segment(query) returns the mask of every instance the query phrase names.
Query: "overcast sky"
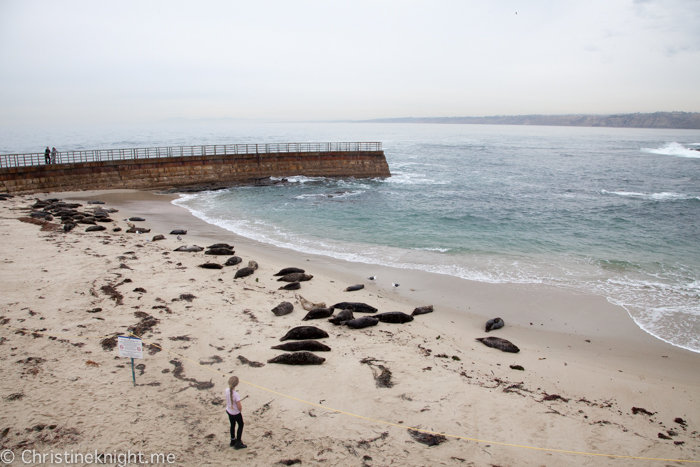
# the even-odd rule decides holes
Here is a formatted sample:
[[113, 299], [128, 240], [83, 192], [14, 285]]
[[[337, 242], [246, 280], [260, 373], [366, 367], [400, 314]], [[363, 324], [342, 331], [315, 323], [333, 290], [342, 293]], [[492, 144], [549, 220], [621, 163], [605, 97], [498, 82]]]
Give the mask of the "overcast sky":
[[418, 1], [404, 0], [138, 1], [0, 0], [0, 125], [16, 124], [146, 122], [170, 118], [237, 118], [293, 120], [357, 119], [404, 117], [677, 111], [700, 111], [700, 0], [444, 0]]

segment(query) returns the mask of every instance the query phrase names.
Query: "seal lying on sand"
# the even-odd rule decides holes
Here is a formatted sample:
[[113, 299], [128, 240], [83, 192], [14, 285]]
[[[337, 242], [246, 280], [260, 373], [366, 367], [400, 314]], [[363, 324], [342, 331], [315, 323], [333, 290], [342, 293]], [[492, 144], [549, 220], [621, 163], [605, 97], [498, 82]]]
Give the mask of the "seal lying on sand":
[[208, 249], [221, 248], [231, 249], [235, 248], [233, 246], [226, 243], [216, 243], [218, 244], [214, 244], [207, 247]]
[[283, 301], [285, 302], [282, 302], [277, 306], [271, 310], [276, 316], [281, 316], [286, 315], [292, 312], [293, 310], [293, 305], [289, 302]]
[[187, 234], [187, 230], [175, 229], [177, 230], [172, 230], [170, 233], [170, 235], [185, 235]]
[[309, 320], [327, 318], [333, 316], [333, 309], [329, 308], [318, 308], [308, 312], [307, 315], [301, 320]]
[[290, 273], [292, 274], [287, 274], [276, 280], [278, 281], [293, 282], [308, 281], [312, 279], [314, 275], [310, 275], [302, 273]]
[[316, 355], [310, 352], [302, 351], [301, 352], [285, 353], [271, 359], [266, 362], [269, 363], [275, 363], [293, 365], [319, 365], [325, 362], [325, 358]]
[[348, 321], [355, 319], [353, 313], [352, 309], [348, 308], [339, 312], [336, 316], [328, 320], [330, 322], [336, 325], [341, 325]]
[[188, 245], [184, 246], [181, 246], [174, 250], [174, 251], [187, 252], [199, 252], [204, 250], [205, 249], [201, 247], [196, 245]]
[[246, 277], [253, 274], [255, 271], [255, 269], [251, 267], [246, 267], [239, 269], [235, 274], [234, 279], [236, 279], [240, 277]]
[[206, 251], [205, 252], [206, 255], [227, 255], [229, 256], [234, 254], [236, 252], [231, 249], [227, 248], [211, 248]]
[[305, 340], [303, 341], [297, 341], [289, 342], [275, 346], [271, 347], [273, 349], [288, 351], [331, 351], [330, 347], [322, 343], [315, 340]]
[[419, 307], [415, 308], [413, 312], [412, 311], [412, 316], [420, 315], [423, 314], [432, 313], [433, 311], [433, 305], [427, 305], [429, 306]]
[[504, 321], [499, 317], [496, 318], [488, 320], [485, 326], [485, 332], [490, 332], [488, 331], [499, 329], [503, 327], [504, 327]]
[[376, 313], [377, 309], [373, 307], [363, 303], [355, 302], [341, 302], [330, 307], [336, 309], [340, 309], [353, 308], [354, 312], [367, 313]]
[[257, 270], [259, 267], [257, 262], [252, 260], [249, 260], [248, 265], [248, 267], [252, 268], [255, 270]]
[[281, 270], [277, 273], [272, 276], [283, 276], [288, 274], [297, 273], [305, 273], [305, 270], [303, 269], [298, 268], [294, 267], [288, 267], [290, 268], [285, 268]]
[[223, 267], [221, 264], [215, 263], [206, 263], [198, 265], [198, 267], [206, 269], [223, 269]]
[[278, 290], [297, 290], [301, 288], [301, 286], [300, 282], [293, 282], [279, 288]]
[[356, 284], [358, 285], [349, 286], [344, 290], [345, 292], [354, 291], [360, 290], [364, 288], [364, 285], [362, 284]]
[[231, 256], [233, 257], [228, 258], [226, 262], [223, 264], [226, 266], [231, 266], [236, 265], [242, 262], [242, 260], [240, 257], [236, 256]]
[[409, 322], [414, 320], [413, 316], [407, 314], [402, 312], [387, 312], [374, 315], [379, 321], [387, 323], [404, 323]]
[[280, 341], [291, 340], [303, 340], [312, 339], [325, 338], [329, 337], [328, 333], [323, 330], [313, 326], [299, 326], [292, 329], [280, 339]]
[[297, 295], [297, 297], [300, 301], [302, 306], [305, 310], [310, 311], [317, 308], [325, 308], [326, 306], [325, 302], [314, 303], [307, 300], [303, 297], [301, 295]]
[[484, 338], [475, 339], [481, 342], [485, 345], [489, 347], [495, 348], [505, 352], [517, 353], [521, 350], [508, 340], [496, 337], [488, 337]]
[[378, 319], [373, 317], [367, 316], [363, 316], [363, 317], [351, 320], [344, 323], [346, 325], [351, 328], [355, 329], [359, 329], [377, 325], [379, 321]]

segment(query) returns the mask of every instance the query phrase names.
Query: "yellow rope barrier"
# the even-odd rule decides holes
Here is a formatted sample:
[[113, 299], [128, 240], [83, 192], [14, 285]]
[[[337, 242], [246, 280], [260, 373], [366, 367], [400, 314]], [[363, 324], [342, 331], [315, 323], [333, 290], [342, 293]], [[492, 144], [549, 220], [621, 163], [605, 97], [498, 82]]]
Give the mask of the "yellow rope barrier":
[[[428, 430], [417, 428], [407, 426], [363, 416], [328, 407], [291, 396], [245, 381], [241, 379], [240, 382], [270, 393], [305, 404], [341, 414], [369, 421], [376, 423], [434, 435], [439, 435], [452, 438], [481, 443], [556, 453], [638, 460], [643, 460], [686, 463], [700, 463], [699, 460], [672, 459], [595, 453], [546, 448], [470, 438], [463, 436], [440, 433]], [[154, 343], [142, 338], [139, 338], [144, 342], [196, 365], [204, 369], [221, 375], [225, 377], [229, 375], [210, 367], [205, 366], [196, 361], [192, 360], [177, 353], [164, 348], [159, 344]], [[5, 325], [1, 326], [10, 329], [19, 330], [31, 334], [35, 333], [51, 337], [58, 337], [63, 338], [67, 337], [80, 338], [102, 338], [115, 336], [112, 334], [98, 337], [90, 336], [56, 336], [41, 332], [29, 331], [25, 329], [20, 329]], [[135, 337], [130, 331], [126, 333]]]

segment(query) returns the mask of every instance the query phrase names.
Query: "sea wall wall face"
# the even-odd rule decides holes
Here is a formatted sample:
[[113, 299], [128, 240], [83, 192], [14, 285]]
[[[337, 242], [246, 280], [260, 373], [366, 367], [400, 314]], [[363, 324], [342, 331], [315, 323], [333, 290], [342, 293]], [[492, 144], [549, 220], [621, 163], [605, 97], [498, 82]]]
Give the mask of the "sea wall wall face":
[[148, 159], [132, 159], [69, 164], [61, 164], [8, 168], [0, 169], [0, 191], [19, 194], [39, 192], [129, 188], [134, 189], [169, 188], [202, 185], [222, 186], [228, 184], [243, 183], [255, 179], [267, 177], [286, 177], [298, 175], [313, 177], [343, 177], [370, 178], [391, 176], [383, 151], [360, 151], [356, 152], [319, 152], [202, 156], [196, 156]]

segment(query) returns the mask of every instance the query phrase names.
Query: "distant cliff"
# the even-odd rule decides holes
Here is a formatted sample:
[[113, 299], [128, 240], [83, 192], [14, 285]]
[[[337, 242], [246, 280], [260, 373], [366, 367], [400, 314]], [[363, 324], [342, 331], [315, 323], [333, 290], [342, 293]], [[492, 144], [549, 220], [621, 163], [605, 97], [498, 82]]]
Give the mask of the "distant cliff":
[[602, 127], [643, 128], [690, 129], [700, 129], [700, 113], [692, 112], [657, 112], [653, 113], [618, 114], [610, 115], [532, 115], [510, 116], [470, 117], [459, 117], [393, 118], [366, 120], [361, 122], [374, 123], [423, 123], [446, 124], [479, 124], [512, 125], [570, 126]]

